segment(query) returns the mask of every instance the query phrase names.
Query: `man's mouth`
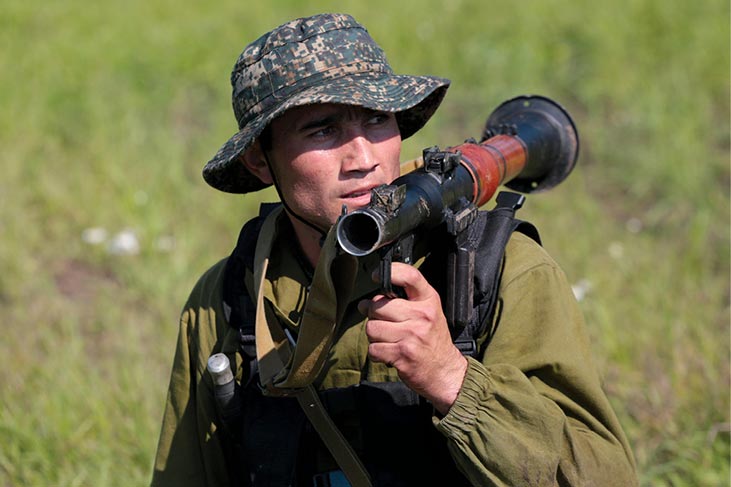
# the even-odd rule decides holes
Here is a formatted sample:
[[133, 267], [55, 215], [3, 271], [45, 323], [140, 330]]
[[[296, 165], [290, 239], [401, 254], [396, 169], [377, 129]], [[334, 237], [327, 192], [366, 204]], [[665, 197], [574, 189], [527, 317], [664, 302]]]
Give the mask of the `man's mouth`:
[[368, 206], [371, 200], [371, 191], [375, 186], [371, 186], [371, 187], [355, 190], [345, 194], [341, 198], [343, 203], [347, 208], [348, 212]]
[[371, 186], [366, 188], [360, 189], [347, 193], [343, 195], [343, 199], [358, 199], [362, 198], [366, 196], [370, 197], [371, 191], [377, 186]]
[[361, 191], [349, 193], [344, 197], [346, 198], [357, 198], [361, 197], [365, 195], [370, 195], [370, 190], [368, 191]]

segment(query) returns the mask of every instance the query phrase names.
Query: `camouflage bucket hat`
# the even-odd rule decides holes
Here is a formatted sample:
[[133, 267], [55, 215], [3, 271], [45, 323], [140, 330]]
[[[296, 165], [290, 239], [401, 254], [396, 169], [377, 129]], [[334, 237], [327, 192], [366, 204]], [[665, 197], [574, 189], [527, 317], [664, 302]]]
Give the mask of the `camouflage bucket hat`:
[[288, 22], [266, 34], [247, 46], [236, 62], [231, 75], [233, 109], [240, 129], [203, 168], [203, 177], [213, 188], [232, 193], [248, 193], [264, 188], [265, 184], [246, 170], [238, 158], [254, 141], [271, 121], [292, 107], [318, 103], [334, 103], [362, 106], [371, 109], [395, 113], [402, 139], [411, 136], [427, 122], [441, 102], [449, 85], [449, 80], [435, 77], [395, 75], [387, 61], [384, 53], [364, 28], [348, 15], [324, 14]]

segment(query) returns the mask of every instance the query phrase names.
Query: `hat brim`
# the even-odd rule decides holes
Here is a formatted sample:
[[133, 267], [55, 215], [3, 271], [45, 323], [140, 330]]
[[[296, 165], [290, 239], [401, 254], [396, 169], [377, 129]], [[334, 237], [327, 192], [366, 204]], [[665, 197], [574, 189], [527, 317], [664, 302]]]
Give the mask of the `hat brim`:
[[225, 143], [203, 169], [203, 176], [208, 185], [225, 192], [242, 194], [257, 191], [268, 186], [248, 171], [238, 158], [252, 144], [270, 122], [291, 108], [310, 104], [327, 103], [354, 105], [380, 111], [395, 113], [402, 139], [406, 139], [423, 127], [437, 109], [445, 95], [450, 81], [443, 78], [433, 77], [367, 73], [332, 79], [292, 94], [281, 103], [273, 103], [271, 108], [263, 110]]

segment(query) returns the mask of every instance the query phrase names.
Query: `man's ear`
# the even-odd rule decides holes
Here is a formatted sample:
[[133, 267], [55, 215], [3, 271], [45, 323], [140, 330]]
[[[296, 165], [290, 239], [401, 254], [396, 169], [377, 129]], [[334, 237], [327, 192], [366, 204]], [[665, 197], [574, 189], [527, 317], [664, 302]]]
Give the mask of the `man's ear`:
[[259, 140], [256, 140], [250, 147], [239, 156], [239, 162], [243, 164], [249, 172], [253, 174], [265, 184], [273, 184], [273, 179], [264, 153], [261, 147]]

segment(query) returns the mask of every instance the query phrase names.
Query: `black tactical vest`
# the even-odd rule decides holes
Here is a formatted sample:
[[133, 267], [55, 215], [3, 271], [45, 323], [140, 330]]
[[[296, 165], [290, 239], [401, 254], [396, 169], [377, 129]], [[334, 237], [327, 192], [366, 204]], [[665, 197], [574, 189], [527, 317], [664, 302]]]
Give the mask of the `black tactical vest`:
[[[248, 360], [243, 376], [253, 378], [240, 385], [241, 417], [227, 427], [230, 433], [226, 450], [227, 462], [234, 486], [328, 486], [321, 473], [339, 469], [294, 398], [263, 397], [256, 378], [256, 356], [254, 332], [254, 306], [244, 283], [244, 273], [252, 271], [257, 237], [265, 216], [277, 205], [263, 205], [259, 216], [251, 220], [243, 227], [236, 247], [228, 261], [224, 278], [224, 306], [229, 324], [239, 331], [242, 353]], [[352, 446], [370, 474], [374, 486], [471, 485], [457, 468], [448, 451], [446, 438], [432, 425], [433, 407], [402, 383], [381, 383], [363, 382], [355, 386], [320, 391], [321, 401], [336, 424]], [[495, 330], [488, 329], [499, 310], [498, 288], [502, 270], [504, 249], [512, 232], [517, 230], [540, 242], [536, 228], [513, 217], [518, 206], [499, 205], [494, 210], [480, 213], [471, 231], [478, 244], [475, 274], [474, 318], [468, 326], [453, 334], [454, 343], [465, 355], [480, 356]], [[440, 289], [438, 268], [442, 267], [443, 259], [436, 255], [431, 267], [428, 260], [420, 269], [435, 288]]]

